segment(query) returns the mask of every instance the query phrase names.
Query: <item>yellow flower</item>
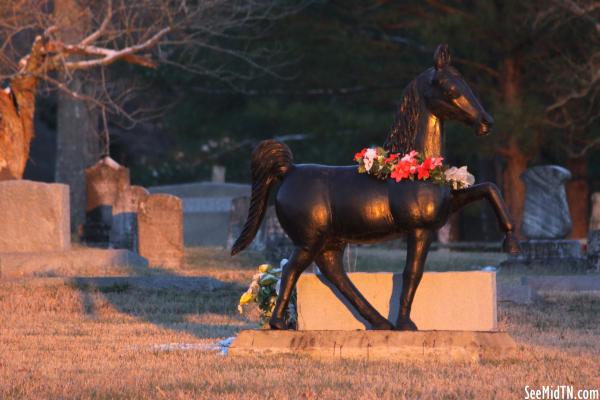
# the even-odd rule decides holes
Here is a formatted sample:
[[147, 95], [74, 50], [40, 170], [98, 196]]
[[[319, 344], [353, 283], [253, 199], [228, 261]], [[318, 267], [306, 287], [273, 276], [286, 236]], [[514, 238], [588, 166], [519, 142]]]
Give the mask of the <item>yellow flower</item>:
[[261, 273], [265, 273], [270, 271], [272, 267], [268, 264], [261, 264], [258, 268], [258, 269]]
[[253, 296], [252, 293], [248, 292], [245, 292], [241, 297], [239, 303], [241, 305], [247, 304], [251, 302], [253, 300]]

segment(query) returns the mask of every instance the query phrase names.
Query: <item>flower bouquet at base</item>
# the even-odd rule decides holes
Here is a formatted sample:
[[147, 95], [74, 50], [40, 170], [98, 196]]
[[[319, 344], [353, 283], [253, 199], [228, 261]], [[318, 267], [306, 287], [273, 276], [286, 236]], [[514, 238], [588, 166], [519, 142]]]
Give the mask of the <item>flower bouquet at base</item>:
[[[254, 303], [258, 306], [260, 313], [260, 324], [262, 329], [269, 329], [269, 321], [273, 312], [281, 285], [281, 274], [288, 261], [287, 259], [281, 260], [279, 268], [275, 268], [268, 264], [261, 264], [258, 268], [258, 272], [254, 275], [251, 283], [248, 289], [240, 298], [238, 306], [238, 310], [242, 315], [245, 312], [244, 307]], [[296, 305], [296, 290], [294, 289], [287, 309], [285, 312], [285, 319], [288, 326], [295, 328], [297, 320]]]
[[475, 180], [473, 175], [468, 172], [466, 165], [459, 168], [444, 166], [442, 157], [431, 157], [425, 158], [418, 152], [413, 150], [403, 155], [396, 153], [389, 154], [386, 150], [381, 147], [375, 148], [366, 148], [355, 154], [354, 161], [358, 162], [358, 172], [371, 175], [381, 180], [394, 179], [397, 183], [405, 180], [418, 181], [426, 181], [442, 185], [446, 184], [454, 190], [466, 188], [474, 184]]

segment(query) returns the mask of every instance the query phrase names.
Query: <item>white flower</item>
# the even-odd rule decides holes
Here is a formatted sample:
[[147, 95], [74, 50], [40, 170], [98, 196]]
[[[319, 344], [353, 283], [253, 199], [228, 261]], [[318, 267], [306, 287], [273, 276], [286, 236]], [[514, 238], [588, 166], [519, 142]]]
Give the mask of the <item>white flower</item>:
[[452, 167], [445, 171], [445, 177], [446, 181], [450, 182], [453, 189], [458, 189], [465, 188], [469, 187], [474, 184], [475, 180], [474, 176], [467, 171], [467, 166], [463, 166], [459, 168]]
[[372, 148], [369, 148], [365, 153], [363, 157], [363, 161], [365, 168], [367, 172], [371, 170], [374, 161], [377, 157], [377, 153], [376, 149]]
[[281, 260], [280, 262], [280, 266], [281, 270], [288, 262], [288, 259], [285, 258]]
[[279, 295], [281, 283], [281, 279], [279, 279], [276, 284], [275, 289], [276, 294]]

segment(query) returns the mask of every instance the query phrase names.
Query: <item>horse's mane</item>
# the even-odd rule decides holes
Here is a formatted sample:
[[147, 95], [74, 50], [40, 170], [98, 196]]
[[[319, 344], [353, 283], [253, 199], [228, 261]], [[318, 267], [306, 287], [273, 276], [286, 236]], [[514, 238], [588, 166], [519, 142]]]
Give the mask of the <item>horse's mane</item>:
[[390, 153], [399, 153], [404, 154], [409, 152], [414, 149], [416, 137], [421, 110], [419, 99], [420, 96], [417, 87], [417, 79], [415, 79], [404, 89], [392, 127], [383, 147]]

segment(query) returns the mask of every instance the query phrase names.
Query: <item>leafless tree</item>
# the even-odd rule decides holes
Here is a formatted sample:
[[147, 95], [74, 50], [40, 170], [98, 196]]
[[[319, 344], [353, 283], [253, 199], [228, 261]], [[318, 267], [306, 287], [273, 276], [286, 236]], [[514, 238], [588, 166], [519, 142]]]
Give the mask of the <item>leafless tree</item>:
[[[252, 39], [268, 28], [269, 23], [300, 10], [306, 3], [283, 0], [0, 0], [0, 77], [5, 83], [0, 95], [0, 178], [22, 178], [34, 132], [35, 97], [40, 90], [59, 90], [57, 165], [57, 180], [69, 183], [74, 191], [83, 192], [83, 169], [99, 157], [98, 130], [107, 134], [109, 114], [131, 124], [139, 123], [144, 110], [127, 108], [127, 103], [133, 96], [136, 86], [131, 79], [116, 79], [111, 65], [120, 62], [153, 68], [160, 63], [174, 65], [194, 73], [203, 74], [234, 84], [236, 80], [252, 78], [260, 74], [277, 74], [270, 50], [252, 45]], [[228, 67], [233, 59], [247, 66], [242, 72]]]
[[587, 155], [591, 150], [600, 146], [600, 134], [598, 130], [600, 114], [600, 2], [596, 0], [553, 0], [540, 3], [540, 7], [534, 15], [533, 26], [538, 31], [545, 31], [553, 40], [549, 40], [547, 56], [541, 66], [545, 67], [545, 92], [550, 98], [545, 110], [545, 123], [559, 132], [559, 144], [562, 151], [566, 156], [567, 167], [572, 171], [573, 179], [567, 183], [567, 192], [573, 224], [572, 237], [585, 237], [587, 233], [589, 213], [589, 197]]

